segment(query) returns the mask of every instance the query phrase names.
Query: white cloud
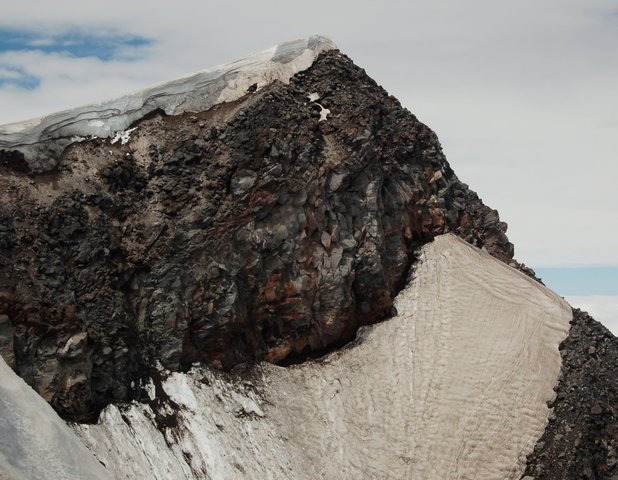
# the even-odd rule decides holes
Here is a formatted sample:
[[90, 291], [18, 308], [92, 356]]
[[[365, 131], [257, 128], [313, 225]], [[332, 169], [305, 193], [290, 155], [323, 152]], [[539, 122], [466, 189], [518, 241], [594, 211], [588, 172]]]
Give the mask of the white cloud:
[[615, 154], [618, 149], [618, 57], [618, 18], [614, 0], [563, 0], [504, 2], [485, 0], [429, 2], [346, 0], [335, 2], [316, 0], [308, 10], [305, 4], [274, 1], [203, 2], [179, 0], [168, 8], [157, 8], [143, 0], [129, 2], [109, 0], [103, 8], [93, 8], [90, 3], [65, 0], [47, 4], [32, 0], [22, 0], [5, 6], [0, 24], [38, 29], [51, 35], [76, 26], [92, 32], [122, 32], [154, 39], [157, 43], [149, 47], [143, 59], [104, 61], [48, 55], [14, 57], [11, 61], [41, 78], [40, 88], [32, 92], [19, 91], [9, 84], [0, 88], [0, 124], [104, 98], [224, 62], [288, 39], [319, 33], [331, 36], [343, 51], [438, 133], [453, 169], [491, 206], [498, 209], [509, 225], [518, 258], [531, 266], [603, 264], [618, 265], [618, 249], [613, 248], [618, 232], [618, 210], [613, 199], [618, 172]]
[[618, 296], [570, 296], [565, 298], [573, 306], [587, 312], [596, 320], [600, 322], [610, 330], [614, 335], [618, 336]]
[[31, 47], [45, 47], [54, 45], [55, 43], [54, 39], [50, 37], [46, 37], [48, 38], [44, 38], [34, 39], [27, 42], [27, 45]]
[[6, 68], [4, 68], [0, 66], [0, 81], [5, 80], [19, 80], [22, 76], [20, 72]]
[[11, 64], [31, 76], [41, 79], [40, 87], [33, 91], [23, 90], [11, 85], [0, 86], [0, 123], [15, 121], [61, 110], [87, 103], [98, 102], [134, 90], [136, 86], [152, 83], [152, 77], [163, 70], [150, 60], [126, 62], [121, 60], [104, 61], [94, 57], [76, 58], [56, 53], [46, 53], [37, 51], [13, 52], [0, 54], [0, 64]]

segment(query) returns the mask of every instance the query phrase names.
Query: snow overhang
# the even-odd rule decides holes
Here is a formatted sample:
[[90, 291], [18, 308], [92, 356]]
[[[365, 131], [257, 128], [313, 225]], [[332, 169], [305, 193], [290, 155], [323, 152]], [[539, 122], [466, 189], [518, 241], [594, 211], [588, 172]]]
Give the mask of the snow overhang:
[[38, 118], [0, 126], [0, 153], [10, 154], [12, 158], [23, 157], [30, 170], [34, 172], [47, 170], [55, 164], [57, 158], [67, 146], [76, 141], [91, 137], [106, 138], [126, 129], [133, 123], [148, 114], [159, 109], [171, 116], [186, 112], [202, 112], [220, 103], [235, 101], [248, 93], [276, 81], [287, 83], [297, 73], [310, 67], [321, 52], [336, 49], [336, 45], [326, 37], [316, 36], [287, 42], [238, 60], [157, 85], [100, 103], [78, 107]]

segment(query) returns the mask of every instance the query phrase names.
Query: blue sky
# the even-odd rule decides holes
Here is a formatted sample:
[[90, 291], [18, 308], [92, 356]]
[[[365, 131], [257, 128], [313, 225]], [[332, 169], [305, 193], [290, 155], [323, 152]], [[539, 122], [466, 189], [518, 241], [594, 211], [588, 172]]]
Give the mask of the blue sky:
[[105, 61], [110, 60], [121, 55], [123, 51], [129, 47], [134, 49], [150, 45], [152, 40], [139, 36], [123, 33], [104, 33], [94, 34], [76, 29], [69, 29], [53, 34], [46, 33], [35, 30], [0, 27], [0, 53], [10, 51], [41, 51], [47, 53], [56, 53], [73, 57], [95, 57]]
[[546, 267], [535, 269], [535, 273], [542, 279], [546, 286], [565, 298], [572, 305], [590, 313], [596, 320], [600, 321], [616, 335], [618, 335], [618, 267]]
[[567, 299], [570, 304], [590, 313], [596, 320], [600, 321], [616, 335], [618, 335], [618, 267], [548, 267], [535, 269], [535, 273], [542, 279], [546, 286]]
[[298, 3], [273, 0], [224, 2], [177, 0], [167, 8], [141, 0], [132, 1], [108, 0], [103, 8], [78, 0], [60, 0], [50, 3], [26, 0], [4, 4], [0, 24], [0, 124], [18, 121], [78, 105], [97, 102], [162, 81], [231, 60], [281, 42], [318, 33], [331, 37], [352, 59], [437, 133], [451, 166], [466, 183], [509, 224], [508, 236], [516, 247], [516, 258], [534, 268], [561, 295], [603, 296], [604, 306], [618, 304], [616, 273], [618, 266], [618, 210], [615, 193], [618, 174], [618, 19], [615, 0], [558, 0], [507, 2], [484, 0], [427, 2], [350, 0]]
[[0, 87], [10, 85], [25, 90], [36, 90], [40, 85], [40, 78], [29, 74], [22, 68], [13, 66], [9, 64], [0, 66]]
[[537, 276], [541, 278], [546, 285], [563, 296], [586, 296], [591, 295], [614, 296], [618, 296], [618, 267], [549, 267], [535, 269]]
[[40, 87], [43, 76], [32, 73], [25, 67], [19, 64], [20, 55], [31, 53], [67, 59], [91, 58], [106, 62], [119, 59], [128, 62], [137, 60], [145, 48], [153, 44], [153, 40], [141, 36], [118, 32], [88, 32], [75, 28], [67, 28], [53, 33], [27, 28], [11, 28], [0, 26], [0, 54], [8, 54], [13, 56], [14, 62], [6, 59], [0, 63], [0, 87], [5, 86], [14, 87], [24, 90], [35, 90]]

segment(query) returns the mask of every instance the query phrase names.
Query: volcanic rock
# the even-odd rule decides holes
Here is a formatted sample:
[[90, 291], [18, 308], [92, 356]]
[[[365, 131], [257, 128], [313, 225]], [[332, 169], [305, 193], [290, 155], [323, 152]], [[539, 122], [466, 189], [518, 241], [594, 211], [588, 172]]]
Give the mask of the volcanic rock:
[[547, 402], [553, 400], [561, 364], [558, 346], [567, 334], [572, 311], [565, 301], [533, 280], [448, 233], [423, 247], [411, 281], [396, 297], [398, 315], [375, 326], [363, 327], [354, 343], [323, 358], [286, 368], [263, 363], [227, 374], [197, 367], [185, 374], [162, 372], [149, 381], [149, 389], [163, 392], [144, 403], [106, 407], [97, 425], [75, 425], [76, 432], [117, 479], [158, 478], [314, 479], [319, 478], [433, 479], [460, 478], [519, 480], [529, 454], [550, 413]]
[[[507, 262], [514, 252], [505, 234], [506, 224], [456, 177], [443, 155], [436, 135], [336, 49], [322, 51], [310, 67], [295, 74], [287, 84], [276, 80], [231, 102], [219, 103], [202, 112], [171, 115], [159, 109], [133, 123], [123, 142], [99, 138], [72, 143], [53, 162], [54, 168], [41, 172], [40, 152], [57, 148], [41, 146], [23, 153], [34, 169], [1, 168], [4, 190], [1, 203], [0, 312], [11, 318], [16, 371], [66, 418], [91, 421], [108, 402], [136, 398], [138, 381], [158, 359], [169, 370], [187, 369], [196, 361], [227, 369], [246, 361], [291, 362], [352, 340], [357, 328], [393, 316], [393, 298], [403, 286], [417, 248], [437, 235], [451, 231]], [[331, 112], [325, 120], [313, 115], [311, 93]]]

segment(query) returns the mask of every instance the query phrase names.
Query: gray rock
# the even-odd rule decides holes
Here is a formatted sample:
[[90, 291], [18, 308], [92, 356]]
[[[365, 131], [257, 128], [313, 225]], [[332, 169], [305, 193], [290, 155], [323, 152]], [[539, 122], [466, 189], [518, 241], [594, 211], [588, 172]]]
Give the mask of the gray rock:
[[58, 349], [58, 357], [65, 359], [75, 358], [83, 354], [86, 348], [88, 335], [87, 332], [81, 332], [70, 337], [62, 347]]

